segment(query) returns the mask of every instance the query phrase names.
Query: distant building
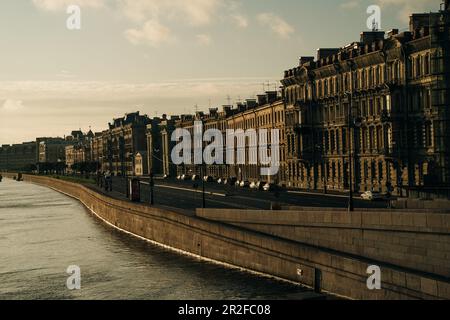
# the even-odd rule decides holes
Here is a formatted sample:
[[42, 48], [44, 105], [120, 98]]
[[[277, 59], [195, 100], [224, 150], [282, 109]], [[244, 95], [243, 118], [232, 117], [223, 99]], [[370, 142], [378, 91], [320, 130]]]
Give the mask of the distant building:
[[[160, 126], [162, 119], [158, 118], [154, 118], [147, 126], [146, 132], [147, 146], [147, 166], [150, 172], [151, 172], [155, 175], [162, 175], [163, 171], [162, 141], [161, 137]], [[166, 116], [163, 116], [164, 121], [165, 120]]]
[[40, 163], [56, 163], [65, 162], [66, 153], [65, 150], [66, 146], [73, 144], [73, 141], [69, 141], [65, 139], [61, 138], [45, 138], [40, 140], [38, 150], [39, 154], [38, 161]]
[[146, 132], [150, 119], [145, 115], [140, 115], [139, 112], [126, 114], [123, 118], [114, 119], [113, 122], [109, 124], [109, 129], [103, 132], [102, 137], [103, 153], [101, 166], [103, 171], [109, 171], [115, 175], [133, 175], [133, 158], [136, 153], [141, 150], [147, 150]]
[[37, 163], [37, 147], [36, 142], [26, 142], [28, 143], [9, 145], [4, 145], [0, 147], [0, 170], [28, 170]]
[[147, 131], [146, 135], [147, 139], [147, 152], [149, 173], [151, 172], [155, 175], [161, 175], [172, 176], [176, 175], [176, 166], [171, 163], [171, 151], [175, 144], [176, 143], [171, 141], [173, 131], [175, 130], [175, 123], [179, 120], [179, 116], [173, 116], [169, 119], [165, 114], [162, 118], [155, 118], [147, 127]]

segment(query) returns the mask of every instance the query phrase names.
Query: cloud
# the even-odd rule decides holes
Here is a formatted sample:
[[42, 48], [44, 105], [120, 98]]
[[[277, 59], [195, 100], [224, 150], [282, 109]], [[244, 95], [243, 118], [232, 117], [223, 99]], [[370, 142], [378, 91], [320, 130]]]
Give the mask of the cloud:
[[9, 112], [13, 112], [21, 110], [24, 108], [23, 101], [21, 100], [6, 99], [1, 108], [1, 110], [7, 111]]
[[212, 41], [211, 37], [209, 35], [205, 34], [200, 34], [196, 36], [197, 43], [203, 46], [207, 46], [211, 45]]
[[129, 19], [134, 22], [140, 23], [149, 19], [163, 19], [172, 20], [174, 19], [181, 20], [193, 26], [202, 26], [209, 25], [214, 19], [219, 10], [224, 4], [223, 0], [169, 0], [118, 0], [120, 11]]
[[38, 8], [47, 11], [56, 11], [65, 10], [68, 6], [73, 5], [78, 5], [84, 8], [100, 8], [105, 6], [106, 2], [105, 0], [32, 0], [32, 3]]
[[195, 79], [178, 79], [164, 82], [138, 83], [105, 82], [99, 81], [6, 81], [0, 82], [0, 96], [5, 96], [10, 97], [9, 103], [5, 103], [10, 108], [21, 105], [21, 98], [27, 101], [34, 100], [58, 99], [69, 100], [88, 100], [92, 101], [115, 100], [126, 101], [145, 97], [149, 97], [162, 99], [175, 98], [193, 98], [217, 94], [224, 95], [228, 92], [238, 95], [244, 96], [258, 93], [261, 89], [261, 83], [269, 79], [273, 82], [276, 77], [251, 77], [247, 78], [217, 78]]
[[409, 20], [410, 13], [420, 12], [424, 12], [427, 7], [431, 4], [427, 1], [421, 0], [377, 0], [378, 3], [383, 9], [388, 10], [389, 6], [393, 6], [398, 7], [398, 19], [406, 24]]
[[240, 28], [247, 28], [249, 24], [248, 20], [245, 16], [238, 14], [234, 14], [230, 16], [235, 25]]
[[[196, 28], [210, 25], [216, 18], [220, 8], [225, 5], [225, 0], [169, 0], [117, 0], [120, 12], [130, 21], [137, 26], [126, 30], [125, 35], [130, 42], [136, 45], [141, 44], [148, 44], [154, 47], [158, 47], [162, 44], [172, 42], [175, 38], [168, 26], [172, 23], [181, 23], [182, 25]], [[197, 41], [203, 45], [208, 45], [212, 42], [208, 35], [197, 35]]]
[[351, 9], [355, 9], [353, 8], [359, 7], [360, 3], [360, 1], [356, 0], [351, 0], [343, 3], [341, 3], [340, 8], [346, 10]]
[[291, 35], [295, 30], [293, 26], [292, 26], [280, 17], [274, 14], [270, 13], [260, 13], [257, 18], [259, 22], [263, 25], [265, 25], [269, 26], [271, 30], [275, 33], [281, 38], [285, 39], [289, 39]]
[[143, 28], [137, 29], [129, 29], [125, 31], [125, 36], [132, 44], [136, 45], [143, 44], [147, 44], [154, 47], [158, 47], [162, 44], [172, 42], [174, 38], [169, 28], [163, 25], [157, 20], [150, 20], [144, 23]]

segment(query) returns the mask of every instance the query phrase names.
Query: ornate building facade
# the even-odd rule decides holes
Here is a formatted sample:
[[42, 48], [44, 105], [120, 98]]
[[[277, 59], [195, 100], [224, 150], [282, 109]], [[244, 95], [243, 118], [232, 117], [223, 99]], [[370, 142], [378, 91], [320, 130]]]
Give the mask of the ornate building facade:
[[289, 185], [302, 188], [348, 190], [351, 182], [355, 190], [393, 191], [398, 194], [415, 193], [432, 188], [443, 190], [450, 185], [449, 162], [449, 46], [449, 5], [447, 0], [443, 9], [438, 13], [412, 14], [410, 24], [410, 31], [400, 33], [396, 30], [389, 31], [386, 38], [384, 31], [362, 32], [360, 41], [352, 43], [342, 48], [318, 50], [317, 57], [301, 57], [299, 67], [286, 71], [283, 81], [283, 94], [286, 104], [287, 161]]
[[101, 167], [103, 171], [109, 171], [115, 175], [127, 175], [132, 176], [134, 173], [134, 158], [137, 152], [147, 150], [146, 134], [147, 126], [151, 120], [145, 115], [140, 115], [139, 112], [126, 114], [123, 118], [114, 119], [109, 125], [109, 129], [102, 133], [102, 143], [103, 151], [97, 153], [102, 154], [101, 163]]
[[[276, 91], [270, 91], [262, 95], [258, 95], [257, 100], [249, 99], [244, 102], [239, 102], [235, 108], [231, 106], [224, 106], [220, 112], [217, 108], [210, 109], [208, 115], [198, 111], [195, 116], [182, 116], [176, 124], [176, 127], [185, 129], [189, 132], [192, 139], [194, 138], [194, 125], [195, 121], [202, 121], [204, 133], [210, 129], [214, 129], [218, 130], [222, 133], [223, 149], [218, 151], [223, 153], [222, 155], [223, 163], [216, 163], [206, 166], [203, 174], [217, 179], [220, 178], [224, 179], [234, 177], [241, 181], [260, 181], [273, 182], [285, 185], [287, 182], [285, 159], [285, 134], [284, 113], [285, 105], [283, 101]], [[250, 147], [249, 135], [244, 137], [245, 142], [243, 146], [240, 145], [237, 136], [231, 137], [227, 136], [227, 130], [247, 132], [249, 130], [253, 130], [257, 133], [263, 129], [268, 130], [269, 135], [267, 142], [268, 153], [270, 157], [272, 148], [270, 133], [273, 129], [279, 129], [280, 144], [279, 169], [276, 175], [272, 176], [261, 176], [261, 169], [268, 166], [261, 164], [259, 155], [256, 155], [257, 163], [252, 163], [250, 155], [252, 151]], [[191, 153], [192, 159], [191, 164], [183, 164], [178, 167], [178, 174], [197, 175], [202, 175], [200, 164], [195, 166], [193, 157], [194, 153], [194, 143], [192, 140], [191, 147]], [[229, 146], [233, 146], [233, 150], [235, 161], [238, 157], [238, 153], [242, 152], [245, 156], [245, 163], [228, 163], [227, 154]], [[226, 139], [235, 139], [234, 143]], [[209, 144], [204, 142], [204, 147]]]

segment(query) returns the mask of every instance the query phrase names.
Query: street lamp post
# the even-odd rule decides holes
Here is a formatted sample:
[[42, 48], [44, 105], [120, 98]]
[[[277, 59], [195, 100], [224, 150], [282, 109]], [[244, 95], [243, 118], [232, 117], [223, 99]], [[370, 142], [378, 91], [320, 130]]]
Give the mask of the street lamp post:
[[[202, 186], [202, 208], [204, 209], [206, 208], [205, 189], [205, 171], [204, 152], [203, 135], [202, 138], [202, 157], [201, 172]], [[202, 125], [202, 136], [203, 134], [204, 122], [203, 118], [201, 121]]]
[[353, 127], [352, 122], [353, 122], [352, 115], [352, 103], [353, 98], [351, 93], [347, 93], [347, 94], [349, 98], [348, 119], [348, 130], [347, 134], [348, 138], [348, 152], [349, 160], [348, 158], [349, 164], [348, 174], [349, 178], [349, 188], [348, 211], [353, 213], [354, 209], [353, 188], [353, 154], [352, 150], [353, 146], [352, 139], [352, 131]]
[[149, 180], [150, 186], [150, 203], [153, 207], [154, 203], [154, 176], [153, 169], [150, 174], [150, 182]]
[[202, 208], [205, 209], [206, 207], [205, 191], [205, 187], [204, 166], [203, 155], [202, 157], [201, 173], [202, 185]]

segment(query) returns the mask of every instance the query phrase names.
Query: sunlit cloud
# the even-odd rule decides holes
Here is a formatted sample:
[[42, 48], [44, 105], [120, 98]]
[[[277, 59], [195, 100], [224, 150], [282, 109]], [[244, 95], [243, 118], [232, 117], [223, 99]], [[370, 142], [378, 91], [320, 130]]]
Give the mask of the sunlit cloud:
[[0, 110], [8, 112], [15, 112], [24, 109], [24, 105], [22, 100], [20, 100], [6, 99], [2, 105], [1, 104]]
[[154, 47], [158, 47], [165, 43], [169, 43], [174, 41], [174, 37], [170, 29], [162, 24], [156, 20], [150, 20], [144, 23], [143, 28], [137, 29], [132, 28], [125, 31], [125, 36], [132, 44], [136, 45], [143, 44], [147, 44]]
[[211, 37], [209, 35], [205, 34], [200, 34], [196, 36], [196, 39], [198, 44], [203, 46], [207, 46], [211, 45], [212, 41]]
[[249, 26], [249, 22], [247, 18], [247, 17], [244, 16], [239, 14], [234, 14], [236, 15], [231, 15], [231, 18], [235, 25], [240, 28], [246, 28]]
[[32, 0], [33, 4], [40, 9], [48, 11], [56, 11], [65, 10], [68, 6], [73, 5], [78, 5], [84, 8], [100, 8], [105, 6], [107, 1], [105, 0]]
[[405, 23], [409, 22], [409, 16], [413, 13], [424, 12], [428, 5], [430, 4], [426, 1], [422, 0], [377, 0], [383, 10], [387, 10], [391, 7], [395, 7], [395, 9], [399, 11], [397, 16], [399, 20]]
[[290, 37], [294, 32], [295, 30], [293, 26], [292, 26], [282, 18], [272, 13], [262, 13], [258, 15], [258, 20], [260, 24], [268, 26], [271, 30], [281, 38], [286, 39], [290, 38]]
[[346, 10], [352, 9], [356, 8], [360, 6], [360, 1], [358, 0], [352, 0], [348, 1], [341, 3], [340, 8]]

